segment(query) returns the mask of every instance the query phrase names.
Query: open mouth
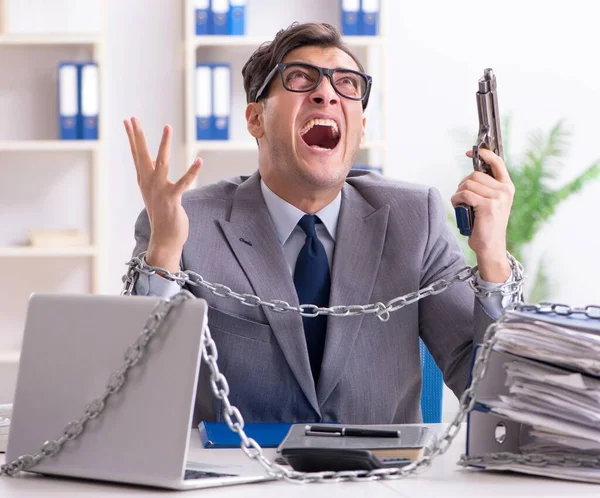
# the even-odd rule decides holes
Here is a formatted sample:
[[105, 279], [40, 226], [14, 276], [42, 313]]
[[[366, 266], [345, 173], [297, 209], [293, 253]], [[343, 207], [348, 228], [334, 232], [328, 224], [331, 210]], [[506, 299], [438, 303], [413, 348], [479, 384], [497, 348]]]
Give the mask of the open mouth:
[[322, 119], [311, 119], [303, 128], [300, 133], [301, 137], [308, 146], [316, 150], [328, 151], [334, 149], [338, 144], [340, 140], [340, 134], [338, 126], [334, 120], [328, 119]]

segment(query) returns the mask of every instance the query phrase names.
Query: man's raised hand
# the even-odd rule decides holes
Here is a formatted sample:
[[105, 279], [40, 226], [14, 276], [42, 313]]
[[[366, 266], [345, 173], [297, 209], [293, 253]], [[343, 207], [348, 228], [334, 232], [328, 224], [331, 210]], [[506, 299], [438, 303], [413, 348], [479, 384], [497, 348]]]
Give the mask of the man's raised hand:
[[172, 272], [179, 271], [179, 263], [184, 244], [189, 236], [189, 220], [181, 204], [183, 193], [193, 182], [202, 166], [202, 160], [198, 157], [184, 175], [175, 184], [168, 179], [172, 130], [170, 126], [165, 126], [157, 155], [154, 161], [150, 155], [145, 137], [139, 120], [134, 117], [124, 122], [137, 175], [137, 180], [149, 218], [151, 231], [146, 257], [148, 264], [165, 268]]

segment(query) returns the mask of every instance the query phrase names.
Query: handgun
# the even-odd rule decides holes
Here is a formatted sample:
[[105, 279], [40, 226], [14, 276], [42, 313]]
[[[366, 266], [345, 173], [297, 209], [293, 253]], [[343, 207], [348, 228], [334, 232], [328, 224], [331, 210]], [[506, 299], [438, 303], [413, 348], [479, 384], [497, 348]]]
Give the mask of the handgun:
[[[479, 130], [476, 145], [473, 146], [473, 164], [474, 170], [483, 172], [493, 177], [492, 168], [480, 158], [479, 149], [484, 148], [491, 150], [500, 157], [504, 159], [497, 94], [497, 86], [496, 77], [491, 68], [487, 68], [478, 82], [478, 89], [476, 96], [479, 124]], [[455, 210], [457, 225], [462, 235], [470, 236], [474, 225], [474, 214], [472, 206], [458, 205]]]

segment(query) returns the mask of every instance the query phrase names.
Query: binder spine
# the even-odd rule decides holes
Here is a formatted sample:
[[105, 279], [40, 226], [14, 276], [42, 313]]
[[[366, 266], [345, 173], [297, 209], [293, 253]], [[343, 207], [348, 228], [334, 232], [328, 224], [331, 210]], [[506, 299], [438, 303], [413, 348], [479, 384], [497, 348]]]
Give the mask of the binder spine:
[[212, 138], [215, 140], [229, 140], [229, 125], [231, 110], [231, 68], [229, 64], [212, 64], [212, 71], [213, 101], [213, 114], [214, 118], [212, 132]]
[[98, 67], [96, 63], [84, 63], [79, 66], [80, 80], [80, 107], [81, 113], [79, 137], [86, 140], [98, 140], [99, 101], [99, 86]]
[[207, 64], [198, 63], [196, 67], [195, 76], [195, 104], [196, 126], [196, 140], [210, 140], [212, 137], [212, 84], [211, 67]]
[[210, 34], [210, 0], [195, 0], [194, 4], [195, 10], [195, 32], [197, 36], [206, 35]]
[[236, 36], [237, 35], [245, 35], [245, 20], [246, 0], [230, 0], [229, 25], [229, 34]]
[[58, 72], [58, 103], [59, 125], [59, 135], [61, 140], [73, 140], [78, 138], [78, 122], [80, 118], [78, 98], [79, 88], [79, 82], [78, 69], [76, 63], [67, 62], [59, 63]]
[[[495, 399], [500, 395], [508, 394], [508, 388], [506, 384], [506, 372], [504, 366], [505, 362], [511, 361], [511, 355], [494, 350], [490, 354], [485, 375], [479, 382], [476, 401], [472, 410], [468, 413], [467, 424], [466, 455], [470, 457], [477, 457], [496, 452], [504, 452], [519, 453], [524, 433], [523, 424], [509, 420], [491, 411], [485, 400]], [[495, 432], [500, 425], [505, 431], [505, 435], [501, 440], [495, 436]], [[482, 346], [478, 345], [474, 351], [471, 368], [473, 369], [477, 351]]]
[[379, 32], [379, 0], [362, 0], [361, 9], [361, 35], [370, 36], [376, 36]]
[[360, 7], [360, 0], [341, 0], [342, 31], [343, 35], [352, 36], [359, 35]]
[[212, 34], [217, 35], [228, 35], [229, 29], [228, 23], [230, 7], [229, 4], [229, 0], [211, 0], [211, 22]]

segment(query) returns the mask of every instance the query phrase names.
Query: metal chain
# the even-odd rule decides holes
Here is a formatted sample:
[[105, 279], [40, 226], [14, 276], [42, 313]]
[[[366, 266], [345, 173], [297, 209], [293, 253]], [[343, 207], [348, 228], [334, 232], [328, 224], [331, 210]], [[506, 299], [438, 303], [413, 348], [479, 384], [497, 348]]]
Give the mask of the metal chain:
[[[248, 437], [244, 430], [244, 420], [239, 410], [229, 400], [229, 388], [226, 378], [220, 371], [217, 363], [218, 352], [207, 323], [203, 334], [201, 355], [211, 372], [211, 385], [214, 395], [223, 403], [223, 416], [229, 428], [240, 436], [241, 448], [248, 457], [259, 462], [271, 477], [298, 483], [313, 482], [368, 481], [379, 479], [396, 479], [423, 472], [430, 467], [432, 462], [437, 456], [446, 452], [455, 436], [459, 431], [461, 422], [474, 403], [473, 394], [479, 380], [483, 376], [485, 363], [491, 347], [490, 334], [491, 327], [487, 331], [483, 354], [478, 353], [473, 372], [473, 383], [461, 396], [461, 409], [436, 446], [431, 454], [401, 468], [359, 471], [301, 473], [271, 462], [264, 454], [259, 444], [253, 439]], [[99, 417], [105, 408], [108, 399], [126, 384], [128, 370], [144, 358], [147, 346], [154, 336], [161, 333], [161, 326], [169, 314], [186, 300], [196, 298], [188, 291], [184, 290], [170, 299], [161, 300], [153, 310], [141, 334], [126, 350], [123, 365], [110, 375], [104, 393], [87, 406], [82, 417], [66, 425], [62, 436], [55, 440], [46, 441], [35, 455], [22, 455], [15, 460], [0, 467], [0, 475], [14, 475], [21, 471], [30, 470], [45, 458], [55, 455], [61, 451], [65, 443], [76, 439], [84, 433], [86, 421]]]
[[475, 391], [480, 380], [484, 376], [488, 358], [493, 344], [496, 324], [494, 322], [486, 331], [482, 347], [478, 350], [472, 372], [472, 382], [468, 389], [464, 391], [460, 399], [460, 407], [459, 411], [440, 439], [436, 443], [430, 454], [423, 457], [403, 467], [379, 469], [368, 471], [345, 471], [337, 472], [331, 471], [306, 473], [295, 471], [279, 464], [272, 463], [264, 454], [259, 444], [253, 439], [248, 437], [244, 430], [244, 420], [238, 409], [230, 403], [228, 398], [229, 392], [229, 387], [217, 364], [218, 354], [216, 346], [207, 325], [204, 332], [202, 352], [203, 360], [208, 364], [211, 371], [211, 384], [214, 395], [223, 402], [223, 416], [229, 428], [239, 436], [241, 441], [241, 448], [250, 459], [258, 461], [269, 475], [277, 479], [284, 479], [289, 482], [297, 483], [320, 482], [369, 481], [380, 479], [398, 479], [421, 473], [427, 470], [438, 456], [445, 453], [460, 430], [462, 422], [475, 403]]
[[[475, 403], [475, 388], [483, 376], [493, 341], [493, 334], [496, 324], [492, 324], [486, 331], [483, 346], [478, 351], [473, 369], [472, 383], [460, 398], [460, 410], [430, 454], [402, 468], [335, 472], [301, 473], [271, 462], [264, 454], [259, 444], [245, 434], [243, 417], [238, 409], [229, 402], [229, 384], [217, 365], [218, 353], [207, 324], [204, 330], [201, 353], [211, 372], [211, 384], [214, 395], [223, 402], [223, 415], [228, 427], [240, 437], [241, 448], [248, 457], [259, 462], [271, 477], [297, 483], [316, 482], [365, 481], [380, 479], [396, 479], [423, 472], [429, 468], [436, 457], [446, 452], [459, 430], [462, 422]], [[133, 344], [127, 348], [123, 365], [109, 376], [105, 392], [89, 404], [81, 418], [68, 424], [59, 439], [46, 441], [38, 453], [32, 455], [26, 454], [0, 467], [0, 475], [14, 475], [18, 472], [31, 469], [46, 457], [54, 456], [61, 451], [65, 443], [76, 439], [84, 432], [87, 421], [99, 417], [109, 398], [121, 389], [126, 382], [129, 369], [143, 359], [147, 345], [160, 330], [165, 319], [174, 309], [186, 300], [196, 297], [185, 289], [172, 298], [162, 300], [155, 306], [142, 332]], [[376, 313], [380, 320], [382, 315], [389, 319], [389, 313], [419, 299], [442, 292], [452, 283], [461, 279], [465, 280], [476, 273], [476, 267], [462, 270], [449, 280], [440, 279], [427, 288], [391, 301], [381, 309], [381, 304], [362, 306], [344, 306], [343, 314], [339, 306], [328, 308], [318, 308], [312, 313], [306, 315], [303, 306], [297, 308], [280, 301], [263, 301], [256, 296], [235, 293], [226, 287], [206, 282], [199, 275], [189, 272], [198, 284], [211, 289], [217, 295], [234, 297], [249, 306], [265, 305], [276, 311], [296, 311], [305, 316], [315, 316], [328, 313], [334, 316], [345, 316], [362, 313]], [[134, 271], [143, 272], [143, 260], [138, 258], [136, 265], [141, 265], [142, 271], [132, 264], [124, 280], [125, 284], [124, 295], [130, 294], [135, 283]], [[513, 270], [518, 272], [514, 279], [523, 280], [522, 266], [510, 255]], [[144, 271], [152, 272], [161, 271], [168, 274], [164, 269], [150, 268]]]
[[600, 466], [600, 458], [591, 456], [579, 456], [568, 454], [549, 455], [537, 453], [531, 453], [519, 454], [507, 452], [499, 452], [485, 455], [481, 457], [467, 457], [463, 454], [458, 463], [464, 467], [474, 465], [482, 465], [491, 467], [515, 464], [537, 467], [556, 466], [573, 468], [574, 467], [594, 468], [599, 470]]
[[515, 303], [511, 308], [519, 311], [534, 312], [541, 314], [548, 314], [553, 313], [564, 316], [568, 316], [576, 314], [580, 314], [592, 319], [600, 319], [600, 305], [590, 305], [583, 307], [574, 307], [564, 304], [541, 302], [537, 304], [533, 304]]
[[123, 277], [124, 288], [121, 295], [128, 295], [132, 293], [138, 275], [142, 274], [150, 276], [157, 274], [166, 279], [177, 283], [182, 287], [186, 284], [203, 287], [209, 290], [216, 296], [235, 299], [245, 306], [253, 307], [262, 306], [276, 312], [286, 312], [291, 311], [299, 313], [302, 317], [315, 317], [321, 315], [327, 315], [341, 317], [373, 314], [382, 321], [388, 321], [391, 313], [429, 296], [443, 293], [450, 285], [468, 280], [471, 287], [476, 295], [485, 298], [489, 297], [494, 294], [499, 294], [503, 296], [514, 296], [517, 302], [523, 301], [524, 267], [507, 251], [507, 257], [512, 269], [513, 281], [494, 288], [488, 289], [478, 284], [476, 278], [478, 266], [466, 266], [448, 278], [441, 278], [424, 288], [396, 298], [389, 301], [385, 304], [381, 302], [363, 305], [338, 305], [330, 307], [319, 307], [313, 304], [302, 304], [294, 307], [284, 300], [265, 300], [253, 294], [235, 292], [226, 285], [215, 283], [210, 283], [197, 273], [190, 270], [173, 273], [160, 267], [148, 265], [145, 260], [145, 251], [127, 263], [128, 271]]

